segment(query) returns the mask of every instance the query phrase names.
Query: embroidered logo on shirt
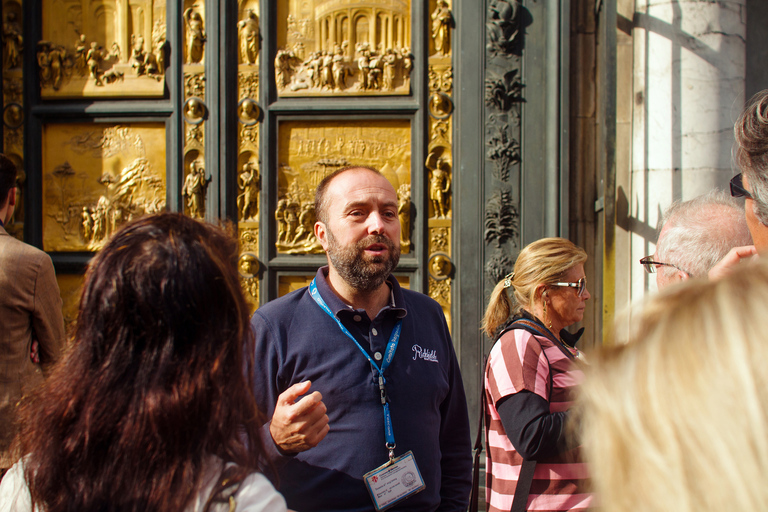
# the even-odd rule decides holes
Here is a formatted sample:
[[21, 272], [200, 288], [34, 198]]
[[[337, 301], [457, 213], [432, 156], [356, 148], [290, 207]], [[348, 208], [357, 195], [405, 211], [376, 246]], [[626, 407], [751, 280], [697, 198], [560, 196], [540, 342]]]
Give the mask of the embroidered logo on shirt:
[[417, 344], [412, 347], [414, 353], [413, 360], [420, 358], [424, 360], [437, 363], [439, 362], [437, 358], [436, 350], [432, 350], [424, 349]]

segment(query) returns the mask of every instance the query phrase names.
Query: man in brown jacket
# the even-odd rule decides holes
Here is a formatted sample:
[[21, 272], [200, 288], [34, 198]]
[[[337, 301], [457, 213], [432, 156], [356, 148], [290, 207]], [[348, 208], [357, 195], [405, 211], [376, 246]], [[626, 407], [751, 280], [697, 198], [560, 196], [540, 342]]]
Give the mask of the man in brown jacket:
[[[16, 461], [9, 449], [15, 431], [14, 424], [15, 408], [21, 397], [44, 379], [42, 370], [58, 358], [65, 343], [65, 337], [61, 298], [51, 258], [41, 250], [19, 241], [7, 233], [4, 226], [11, 219], [16, 203], [16, 189], [15, 185], [17, 170], [14, 163], [4, 155], [0, 154], [0, 476]], [[32, 343], [36, 341], [36, 349], [33, 355]]]

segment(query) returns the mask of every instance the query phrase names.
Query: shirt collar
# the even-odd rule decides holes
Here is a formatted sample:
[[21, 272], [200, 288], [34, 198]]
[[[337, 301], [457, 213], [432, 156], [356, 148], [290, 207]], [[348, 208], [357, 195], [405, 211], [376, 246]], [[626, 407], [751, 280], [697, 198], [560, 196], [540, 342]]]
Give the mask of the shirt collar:
[[[329, 267], [326, 265], [318, 269], [316, 276], [316, 284], [319, 292], [331, 311], [336, 315], [341, 311], [354, 311], [354, 309], [339, 298], [331, 289], [327, 281]], [[390, 275], [387, 279], [387, 283], [390, 288], [390, 299], [389, 304], [382, 309], [382, 311], [389, 309], [395, 314], [397, 318], [402, 318], [406, 316], [407, 312], [401, 287], [394, 276]]]

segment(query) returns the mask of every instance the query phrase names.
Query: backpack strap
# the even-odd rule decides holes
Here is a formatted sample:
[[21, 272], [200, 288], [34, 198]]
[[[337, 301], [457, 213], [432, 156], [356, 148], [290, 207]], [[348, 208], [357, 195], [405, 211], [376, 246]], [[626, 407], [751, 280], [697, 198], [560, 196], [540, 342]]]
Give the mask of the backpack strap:
[[[485, 391], [485, 374], [488, 356], [483, 359], [481, 408], [478, 425], [478, 432], [474, 447], [473, 474], [469, 512], [477, 512], [479, 496], [479, 468], [480, 456], [483, 450], [484, 417], [487, 406], [487, 399]], [[515, 490], [511, 512], [525, 512], [537, 461], [524, 459]], [[547, 329], [535, 321], [524, 318], [518, 318], [505, 326], [495, 338], [494, 344], [506, 333], [514, 329], [522, 329], [536, 336], [545, 337], [559, 347], [559, 344]], [[549, 369], [550, 393], [553, 389], [553, 378], [549, 359], [542, 347], [542, 353], [546, 358]], [[567, 355], [573, 359], [572, 353]]]
[[209, 498], [204, 508], [204, 512], [225, 511], [232, 512], [236, 511], [237, 503], [234, 496], [239, 490], [242, 481], [234, 478], [237, 472], [237, 466], [229, 466], [224, 469], [212, 490]]

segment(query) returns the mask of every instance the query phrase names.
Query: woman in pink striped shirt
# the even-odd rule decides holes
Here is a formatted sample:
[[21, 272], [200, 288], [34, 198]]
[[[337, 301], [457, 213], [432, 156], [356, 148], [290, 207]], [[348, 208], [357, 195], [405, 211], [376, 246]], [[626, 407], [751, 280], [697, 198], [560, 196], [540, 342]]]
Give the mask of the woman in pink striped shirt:
[[486, 498], [489, 512], [516, 510], [555, 511], [580, 511], [589, 508], [592, 496], [584, 490], [588, 475], [584, 463], [580, 461], [577, 448], [568, 439], [565, 430], [574, 388], [583, 378], [577, 361], [582, 356], [575, 344], [583, 329], [573, 336], [564, 328], [582, 320], [586, 301], [591, 297], [586, 287], [584, 267], [587, 256], [583, 249], [562, 238], [546, 238], [530, 244], [519, 253], [514, 269], [494, 289], [483, 322], [483, 329], [488, 336], [497, 340], [490, 353], [485, 374], [485, 414], [487, 455], [486, 470]]

